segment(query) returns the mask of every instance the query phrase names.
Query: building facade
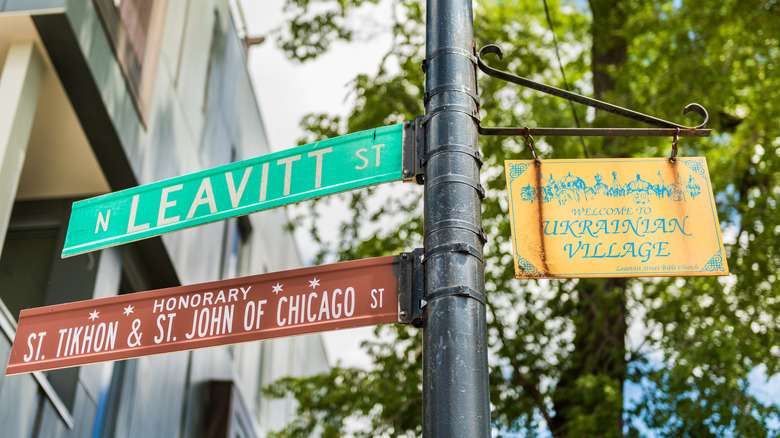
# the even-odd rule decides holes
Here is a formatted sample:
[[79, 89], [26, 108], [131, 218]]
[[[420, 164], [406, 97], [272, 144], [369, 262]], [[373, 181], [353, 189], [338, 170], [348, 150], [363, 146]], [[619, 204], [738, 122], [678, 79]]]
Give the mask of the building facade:
[[11, 376], [4, 375], [19, 313], [22, 309], [295, 268], [300, 262], [284, 210], [276, 209], [65, 259], [60, 258], [71, 207], [74, 201], [269, 153], [264, 127], [246, 67], [246, 46], [236, 29], [231, 4], [225, 0], [0, 0], [0, 251], [0, 431], [7, 437], [255, 437], [282, 426], [293, 413], [293, 400], [267, 401], [259, 388], [284, 375], [302, 375], [327, 370], [327, 358], [319, 334], [220, 347]]

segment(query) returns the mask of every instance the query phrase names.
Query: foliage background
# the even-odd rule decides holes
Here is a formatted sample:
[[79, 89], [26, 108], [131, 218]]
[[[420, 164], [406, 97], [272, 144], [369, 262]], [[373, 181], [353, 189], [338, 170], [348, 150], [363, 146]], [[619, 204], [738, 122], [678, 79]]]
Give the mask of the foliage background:
[[[476, 46], [494, 43], [504, 48], [505, 60], [489, 59], [490, 65], [541, 82], [564, 88], [685, 125], [697, 125], [700, 120], [681, 116], [683, 106], [695, 100], [710, 111], [711, 139], [680, 139], [681, 156], [706, 156], [716, 197], [731, 277], [681, 277], [664, 279], [520, 281], [513, 278], [503, 163], [505, 159], [531, 159], [520, 138], [480, 137], [480, 145], [485, 158], [482, 183], [489, 193], [483, 204], [483, 225], [490, 239], [485, 247], [491, 374], [492, 419], [496, 433], [505, 436], [779, 436], [780, 414], [777, 396], [767, 397], [750, 385], [757, 375], [774, 376], [778, 374], [780, 306], [778, 282], [780, 227], [777, 200], [780, 189], [780, 4], [775, 0], [726, 0], [717, 2], [616, 0], [483, 0], [474, 2]], [[421, 432], [421, 339], [416, 329], [402, 326], [377, 327], [380, 340], [364, 346], [376, 364], [368, 370], [337, 367], [325, 375], [278, 381], [266, 389], [272, 397], [293, 393], [299, 404], [299, 418], [276, 436], [307, 436], [316, 429], [324, 436], [418, 436]], [[390, 0], [393, 45], [374, 75], [360, 75], [351, 83], [355, 108], [346, 119], [324, 114], [309, 115], [301, 122], [310, 134], [302, 143], [411, 119], [423, 113], [424, 3], [417, 0]], [[341, 225], [339, 241], [326, 241], [315, 224], [328, 199], [312, 203], [311, 215], [298, 218], [297, 226], [306, 226], [323, 248], [318, 261], [356, 259], [392, 254], [422, 246], [421, 189], [413, 186], [373, 188], [344, 195], [353, 215]], [[484, 126], [639, 126], [625, 120], [478, 74]], [[325, 52], [334, 41], [361, 38], [361, 25], [349, 19], [355, 11], [373, 7], [379, 0], [287, 0], [288, 27], [277, 38], [290, 57], [304, 62]], [[550, 137], [536, 140], [542, 158], [667, 156], [671, 145], [670, 139], [615, 139]]]

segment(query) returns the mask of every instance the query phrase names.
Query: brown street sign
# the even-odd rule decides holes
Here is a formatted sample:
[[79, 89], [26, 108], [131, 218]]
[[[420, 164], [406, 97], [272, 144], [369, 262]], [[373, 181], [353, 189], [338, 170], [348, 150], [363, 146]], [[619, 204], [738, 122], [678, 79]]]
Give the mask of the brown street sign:
[[400, 256], [387, 256], [199, 284], [157, 290], [31, 309], [22, 310], [6, 373], [14, 374], [115, 360], [330, 330], [397, 322], [399, 313], [398, 305]]
[[664, 158], [566, 160], [544, 160], [537, 164], [532, 161], [506, 161], [506, 170], [516, 274], [517, 278], [686, 276], [729, 275], [714, 198], [705, 159], [701, 157], [685, 157], [672, 162]]

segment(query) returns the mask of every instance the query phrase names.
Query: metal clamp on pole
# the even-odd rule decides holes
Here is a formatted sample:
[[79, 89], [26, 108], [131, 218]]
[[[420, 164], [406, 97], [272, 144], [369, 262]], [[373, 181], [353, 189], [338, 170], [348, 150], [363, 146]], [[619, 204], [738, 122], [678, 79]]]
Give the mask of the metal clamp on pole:
[[443, 228], [458, 228], [470, 231], [478, 236], [483, 245], [487, 242], [488, 238], [484, 229], [476, 226], [470, 222], [457, 219], [450, 219], [441, 221], [429, 227], [425, 232], [426, 237], [431, 234]]
[[480, 199], [484, 199], [486, 195], [486, 191], [483, 186], [479, 183], [472, 180], [461, 175], [453, 174], [445, 174], [431, 179], [430, 178], [428, 187], [431, 188], [443, 183], [455, 183], [464, 184], [469, 186], [476, 190], [480, 198]]
[[475, 66], [477, 63], [477, 58], [474, 54], [470, 52], [457, 47], [443, 47], [436, 50], [427, 58], [423, 62], [422, 66], [423, 72], [427, 73], [428, 67], [433, 60], [442, 55], [448, 54], [452, 54], [459, 55], [465, 57], [471, 61]]
[[440, 254], [453, 253], [467, 254], [476, 258], [481, 262], [483, 262], [482, 252], [476, 248], [463, 243], [453, 243], [455, 244], [442, 245], [434, 248], [423, 254], [421, 263], [424, 264], [433, 257]]
[[421, 162], [423, 166], [434, 156], [446, 152], [455, 152], [467, 154], [475, 159], [479, 167], [483, 166], [484, 158], [480, 151], [470, 147], [462, 145], [447, 144], [437, 147], [436, 149], [431, 151], [422, 158]]
[[425, 295], [425, 299], [421, 300], [421, 307], [425, 307], [430, 302], [436, 299], [448, 296], [453, 296], [468, 297], [476, 300], [483, 305], [486, 303], [484, 294], [480, 293], [480, 292], [466, 286], [458, 286], [454, 287], [450, 287], [437, 290]]
[[398, 296], [398, 324], [410, 324], [415, 327], [422, 327], [423, 317], [422, 306], [423, 308], [424, 266], [422, 262], [423, 248], [417, 248], [410, 252], [404, 252], [399, 255]]
[[477, 102], [472, 101], [469, 105], [455, 105], [453, 104], [440, 106], [429, 113], [424, 119], [423, 124], [427, 123], [429, 120], [438, 115], [445, 112], [459, 112], [467, 115], [479, 123], [481, 119]]
[[427, 91], [424, 96], [424, 102], [429, 102], [434, 96], [443, 92], [450, 91], [460, 92], [468, 95], [479, 107], [479, 98], [476, 91], [468, 87], [460, 85], [449, 84], [445, 84], [434, 88]]

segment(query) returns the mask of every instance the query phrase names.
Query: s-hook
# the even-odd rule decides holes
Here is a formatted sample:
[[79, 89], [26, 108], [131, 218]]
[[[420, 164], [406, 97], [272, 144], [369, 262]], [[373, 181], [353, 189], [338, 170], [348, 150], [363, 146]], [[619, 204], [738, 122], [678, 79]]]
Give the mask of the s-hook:
[[524, 131], [521, 135], [525, 138], [525, 146], [529, 148], [534, 158], [534, 161], [536, 165], [542, 164], [537, 155], [536, 150], [534, 146], [534, 140], [530, 132], [530, 127], [519, 128]]
[[670, 157], [670, 162], [673, 163], [676, 161], [676, 157], [678, 152], [679, 128], [678, 127], [678, 132], [673, 135], [672, 147], [672, 151]]
[[483, 127], [480, 122], [478, 128], [481, 135], [516, 135], [563, 136], [644, 136], [710, 137], [711, 130], [705, 128], [709, 118], [708, 114], [704, 107], [696, 103], [691, 103], [684, 108], [683, 114], [694, 112], [702, 116], [704, 120], [700, 125], [693, 127], [684, 126], [618, 106], [544, 84], [487, 66], [483, 60], [485, 54], [494, 54], [503, 59], [503, 52], [499, 46], [490, 44], [481, 48], [478, 54], [477, 61], [478, 68], [487, 75], [542, 92], [647, 124], [657, 128], [539, 128], [517, 127]]

